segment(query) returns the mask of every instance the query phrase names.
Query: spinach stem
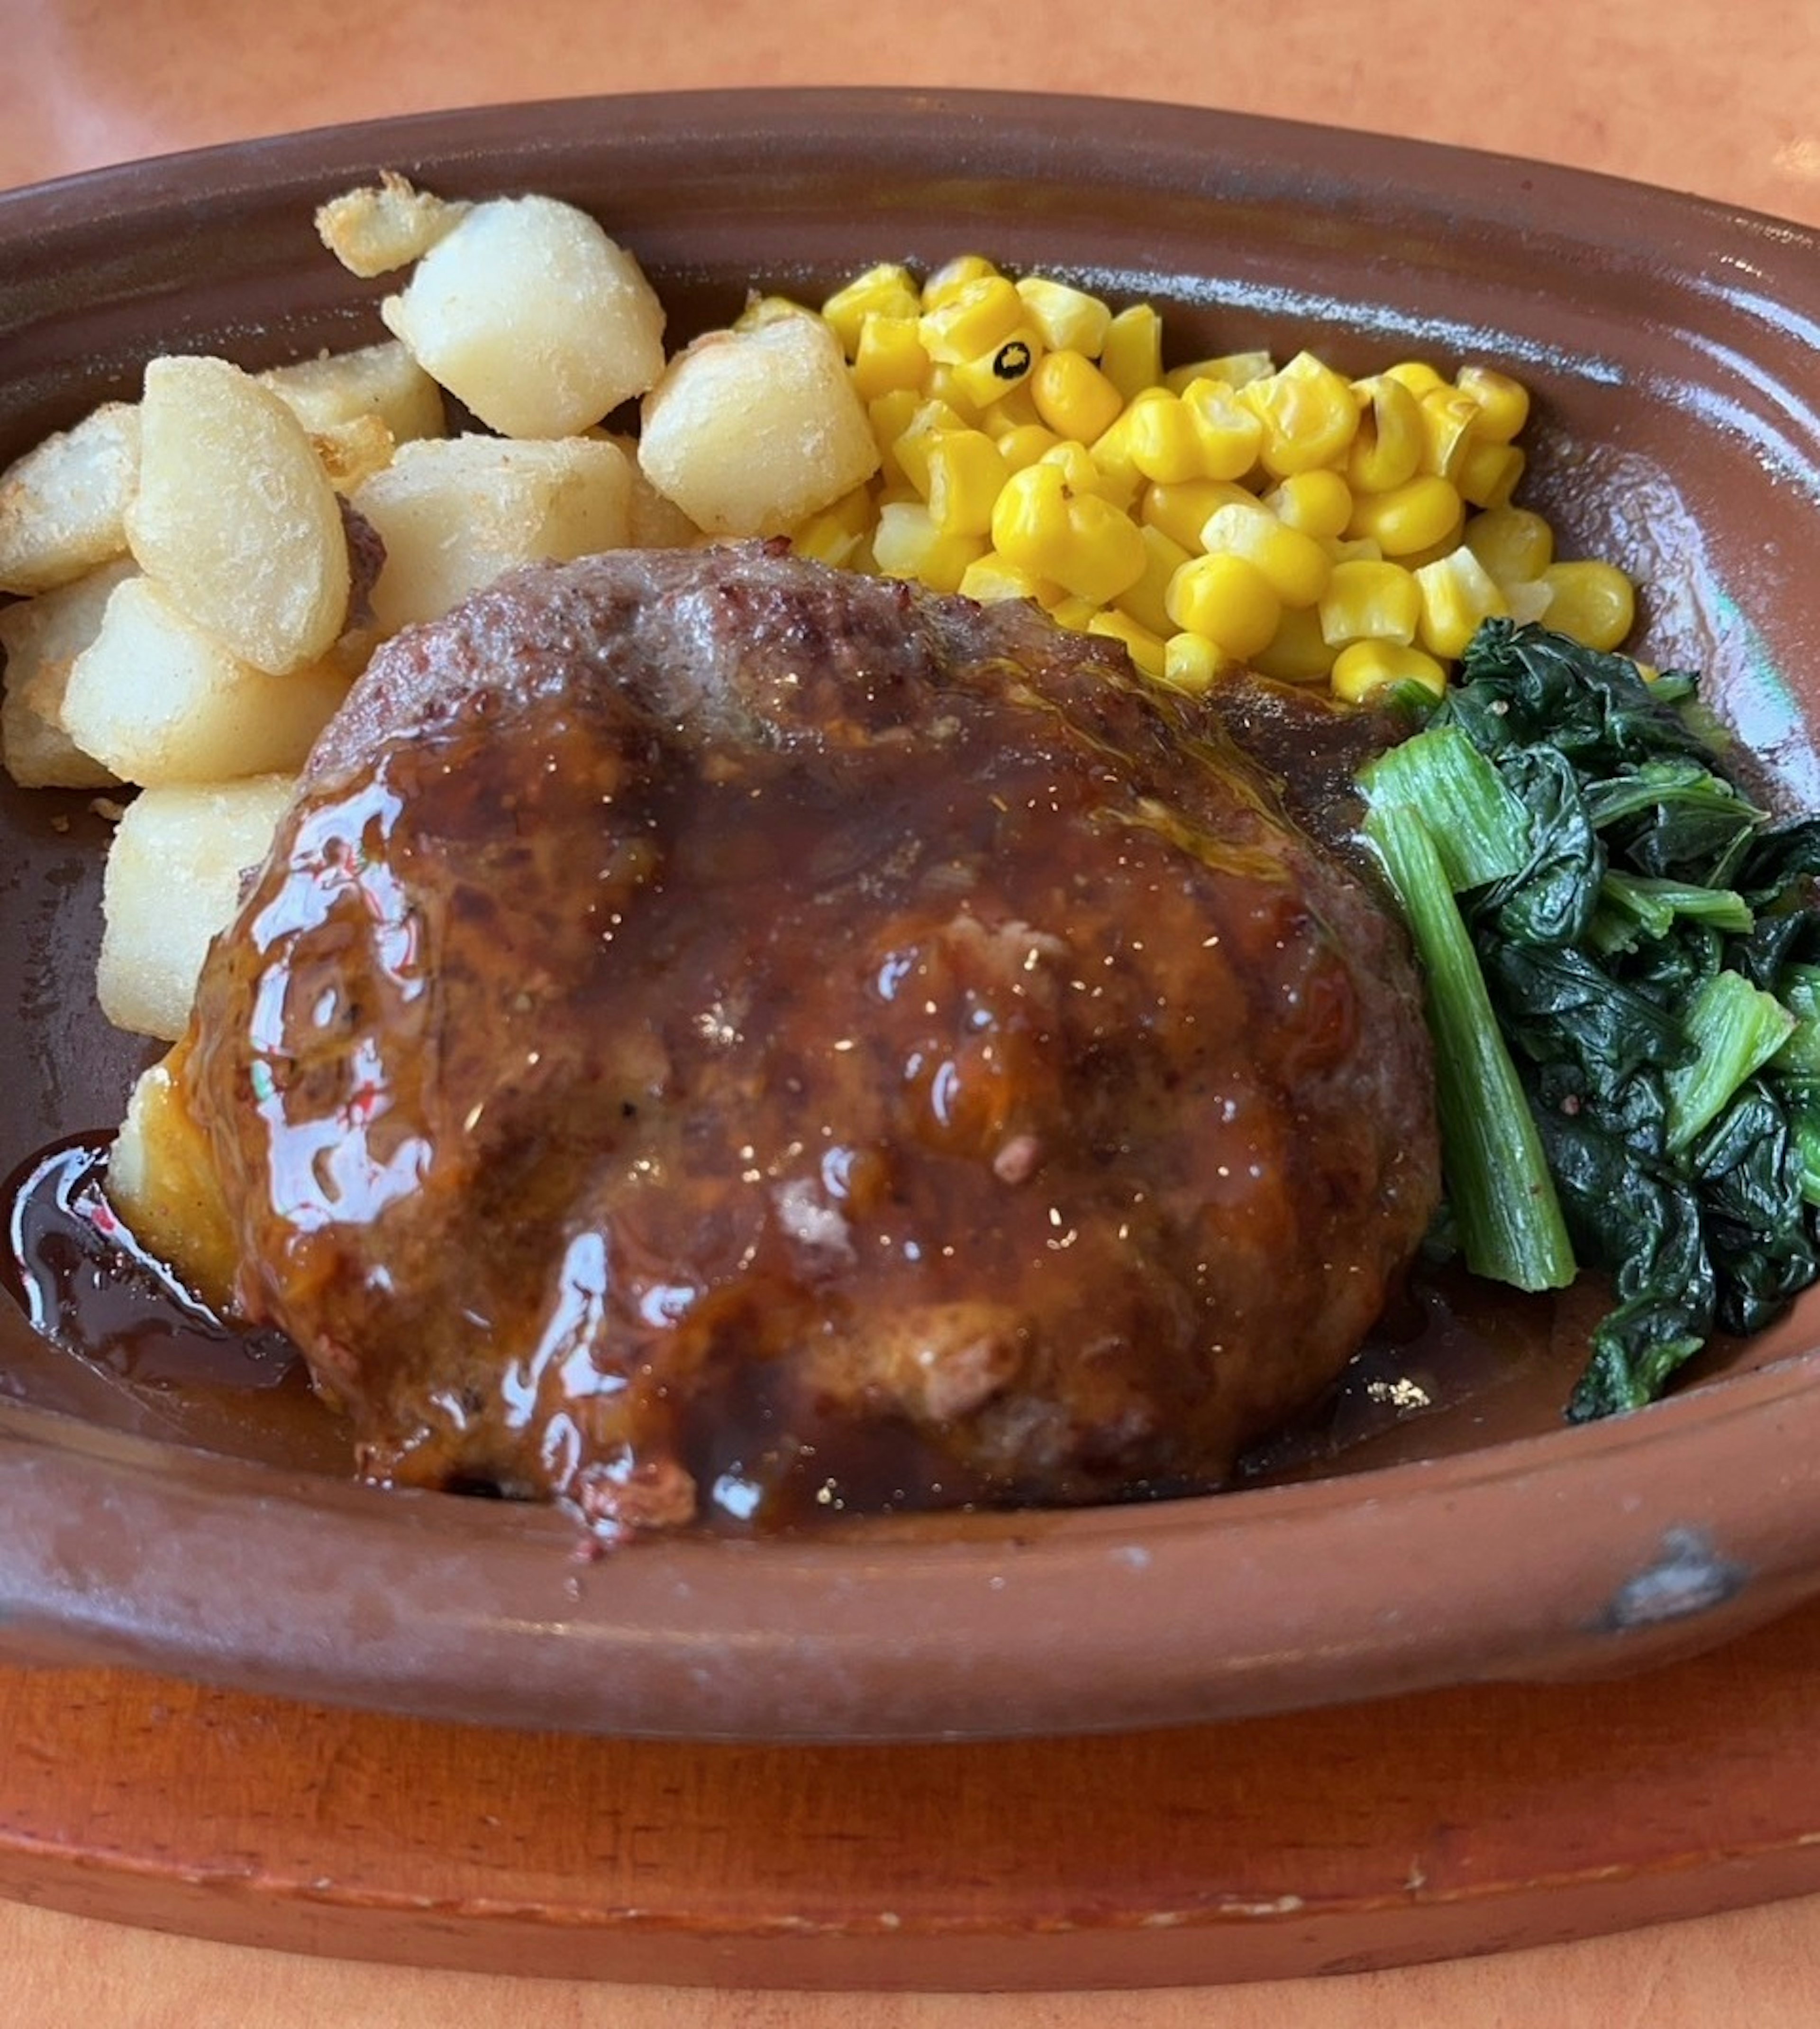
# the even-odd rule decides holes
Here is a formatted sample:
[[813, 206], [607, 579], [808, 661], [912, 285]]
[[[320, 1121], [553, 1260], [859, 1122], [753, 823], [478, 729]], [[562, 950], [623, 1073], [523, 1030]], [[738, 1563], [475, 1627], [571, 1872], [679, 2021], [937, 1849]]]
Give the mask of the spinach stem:
[[1522, 800], [1504, 782], [1496, 768], [1458, 726], [1430, 727], [1383, 752], [1360, 772], [1359, 784], [1370, 799], [1420, 810], [1451, 890], [1455, 892], [1509, 877], [1522, 870], [1530, 856], [1532, 824]]
[[1564, 1288], [1574, 1280], [1577, 1265], [1536, 1124], [1503, 1038], [1440, 851], [1423, 816], [1406, 803], [1373, 800], [1368, 806], [1363, 827], [1396, 891], [1428, 981], [1429, 1022], [1436, 1048], [1437, 1105], [1450, 1199], [1466, 1265], [1475, 1272], [1529, 1291]]

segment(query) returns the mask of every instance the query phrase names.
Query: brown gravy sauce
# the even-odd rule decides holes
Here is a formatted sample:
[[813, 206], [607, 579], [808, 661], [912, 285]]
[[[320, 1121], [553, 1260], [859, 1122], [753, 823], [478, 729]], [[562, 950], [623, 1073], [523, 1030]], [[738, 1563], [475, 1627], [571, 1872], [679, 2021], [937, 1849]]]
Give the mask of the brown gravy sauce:
[[2, 1185], [9, 1243], [0, 1259], [0, 1283], [35, 1329], [23, 1358], [0, 1365], [0, 1397], [75, 1415], [102, 1426], [237, 1456], [346, 1477], [349, 1449], [345, 1435], [314, 1393], [297, 1350], [278, 1334], [243, 1329], [220, 1319], [139, 1244], [106, 1203], [102, 1189], [109, 1133], [61, 1141], [26, 1160]]
[[[34, 1326], [36, 1358], [0, 1371], [0, 1395], [113, 1428], [338, 1478], [352, 1475], [352, 1443], [343, 1423], [313, 1393], [302, 1357], [282, 1336], [222, 1321], [135, 1241], [105, 1200], [106, 1134], [61, 1142], [22, 1164], [3, 1185], [9, 1237], [0, 1281]], [[1564, 1401], [1585, 1348], [1577, 1300], [1525, 1299], [1447, 1269], [1418, 1271], [1404, 1296], [1323, 1398], [1302, 1419], [1251, 1449], [1238, 1463], [1232, 1485], [1254, 1487], [1326, 1477], [1468, 1449], [1559, 1424], [1536, 1406]], [[722, 1476], [706, 1505], [704, 1526], [727, 1533], [776, 1529], [840, 1513], [888, 1512], [952, 1504], [962, 1489], [903, 1485], [896, 1461], [873, 1446], [847, 1458], [794, 1461]], [[1184, 1485], [1151, 1488], [1158, 1499], [1208, 1490]]]

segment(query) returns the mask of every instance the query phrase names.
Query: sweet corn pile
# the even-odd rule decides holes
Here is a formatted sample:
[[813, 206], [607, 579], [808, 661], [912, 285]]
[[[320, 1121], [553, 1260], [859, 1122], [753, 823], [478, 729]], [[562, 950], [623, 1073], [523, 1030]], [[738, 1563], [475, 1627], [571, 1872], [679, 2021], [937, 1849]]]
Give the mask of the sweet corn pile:
[[[1622, 570], [1598, 560], [1557, 561], [1550, 525], [1511, 500], [1523, 471], [1527, 391], [1502, 372], [1467, 365], [1451, 378], [1417, 361], [1351, 380], [1304, 351], [1281, 365], [1262, 352], [1210, 358], [1164, 370], [1160, 314], [1147, 303], [1118, 310], [1083, 290], [1036, 274], [1014, 280], [980, 257], [952, 261], [921, 284], [896, 264], [871, 267], [826, 301], [820, 312], [841, 343], [882, 454], [880, 473], [792, 532], [799, 552], [984, 599], [1029, 596], [1066, 625], [1118, 638], [1144, 676], [1185, 690], [1203, 689], [1232, 662], [1359, 702], [1384, 683], [1410, 679], [1438, 692], [1477, 623], [1492, 615], [1540, 620], [1594, 647], [1618, 648], [1633, 625], [1633, 588]], [[747, 321], [801, 310], [774, 298], [752, 304]]]

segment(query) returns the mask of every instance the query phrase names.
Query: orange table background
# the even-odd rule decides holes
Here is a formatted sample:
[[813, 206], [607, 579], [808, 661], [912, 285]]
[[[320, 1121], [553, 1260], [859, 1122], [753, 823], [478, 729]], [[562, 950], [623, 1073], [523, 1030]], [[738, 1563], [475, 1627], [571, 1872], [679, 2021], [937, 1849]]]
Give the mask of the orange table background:
[[[907, 17], [820, 0], [521, 1], [517, 6], [276, 0], [250, 9], [220, 0], [0, 0], [0, 187], [152, 153], [343, 119], [562, 94], [765, 83], [983, 86], [1169, 98], [1446, 140], [1622, 174], [1820, 224], [1820, 43], [1808, 0], [1532, 0], [1492, 14], [1444, 0], [1280, 0], [1272, 6], [1186, 8], [1177, 0], [1059, 0], [1035, 9], [925, 0]], [[1820, 2018], [1820, 1896], [1602, 1940], [1431, 1968], [1201, 1993], [965, 1997], [713, 1994], [434, 1973], [307, 1959], [163, 1936], [0, 1902], [1, 2017], [35, 2029], [232, 2022], [240, 2029], [383, 2023], [395, 2029], [496, 2019], [528, 2029], [687, 2023], [695, 2029], [765, 2029], [773, 2023], [909, 2029], [938, 2023], [973, 2029], [1365, 2029], [1480, 2023], [1511, 2029], [1748, 2023], [1755, 2029], [1807, 2029]]]

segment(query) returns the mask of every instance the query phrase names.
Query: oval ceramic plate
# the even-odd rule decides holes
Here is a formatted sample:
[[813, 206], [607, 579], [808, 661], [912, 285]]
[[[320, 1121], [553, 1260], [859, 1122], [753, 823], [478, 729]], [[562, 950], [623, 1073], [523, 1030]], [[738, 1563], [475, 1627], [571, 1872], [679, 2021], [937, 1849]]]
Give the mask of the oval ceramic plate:
[[[1321, 1476], [1195, 1500], [1086, 1512], [897, 1519], [762, 1541], [670, 1540], [583, 1562], [560, 1515], [452, 1496], [392, 1495], [348, 1484], [333, 1452], [48, 1354], [10, 1306], [0, 1316], [0, 1645], [13, 1658], [136, 1663], [245, 1688], [494, 1723], [705, 1738], [906, 1738], [1095, 1730], [1221, 1717], [1449, 1682], [1629, 1668], [1721, 1639], [1820, 1589], [1820, 1370], [1808, 1305], [1740, 1357], [1709, 1359], [1671, 1400], [1620, 1423], [1569, 1430], [1559, 1415], [1585, 1315], [1514, 1313], [1504, 1352], [1455, 1408], [1343, 1452]], [[1404, 356], [1488, 358], [1520, 374], [1536, 395], [1534, 500], [1577, 547], [1622, 555], [1644, 584], [1644, 653], [1705, 668], [1710, 696], [1792, 799], [1820, 801], [1809, 714], [1819, 709], [1820, 584], [1802, 539], [1820, 492], [1820, 425], [1807, 399], [1820, 316], [1815, 235], [1659, 192], [1507, 160], [1177, 109], [983, 95], [761, 92], [565, 102], [344, 128], [114, 170], [0, 198], [0, 462], [106, 395], [132, 395], [150, 354], [211, 349], [255, 365], [376, 336], [376, 296], [322, 254], [311, 221], [321, 199], [389, 167], [449, 196], [536, 190], [581, 202], [639, 254], [672, 306], [673, 337], [732, 313], [751, 286], [809, 294], [883, 258], [927, 266], [970, 249], [1161, 306], [1173, 356], [1305, 344], [1355, 371]], [[11, 1007], [0, 1163], [117, 1118], [142, 1051], [101, 1022], [91, 989], [103, 825], [83, 800], [8, 791], [0, 937]]]

